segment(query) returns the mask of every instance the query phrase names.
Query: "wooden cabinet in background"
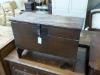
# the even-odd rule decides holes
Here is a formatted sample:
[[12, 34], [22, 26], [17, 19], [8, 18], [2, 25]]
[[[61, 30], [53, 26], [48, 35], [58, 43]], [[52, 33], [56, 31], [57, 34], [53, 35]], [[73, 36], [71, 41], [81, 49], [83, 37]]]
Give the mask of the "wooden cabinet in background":
[[4, 62], [4, 58], [15, 48], [14, 40], [10, 40], [10, 41], [6, 43], [6, 45], [2, 48], [0, 50], [0, 75], [10, 75], [9, 68], [7, 64], [7, 63]]
[[25, 65], [18, 64], [16, 63], [10, 62], [9, 66], [10, 64], [10, 70], [11, 68], [12, 75], [58, 75], [56, 74], [55, 74], [41, 70], [31, 67], [29, 67]]
[[100, 32], [96, 32], [93, 36], [92, 34], [91, 44], [90, 47], [91, 45], [90, 50], [90, 59], [89, 63], [90, 67], [90, 75], [100, 75]]

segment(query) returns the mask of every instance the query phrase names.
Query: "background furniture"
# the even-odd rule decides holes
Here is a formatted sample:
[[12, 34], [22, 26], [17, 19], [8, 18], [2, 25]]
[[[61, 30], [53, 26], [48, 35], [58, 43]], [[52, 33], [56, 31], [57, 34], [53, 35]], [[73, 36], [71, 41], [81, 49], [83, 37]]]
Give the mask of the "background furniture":
[[0, 75], [10, 75], [8, 69], [7, 71], [8, 67], [5, 63], [3, 59], [5, 58], [3, 57], [6, 57], [15, 47], [12, 33], [11, 28], [9, 27], [0, 26]]
[[3, 59], [5, 58], [3, 57], [5, 57], [15, 48], [14, 41], [15, 40], [11, 40], [5, 44], [3, 48], [0, 49], [0, 75], [10, 75], [10, 73], [8, 69], [9, 69], [7, 64], [5, 63]]
[[[12, 51], [5, 59], [5, 61], [9, 64], [12, 75], [25, 75], [23, 74], [30, 75], [84, 75], [84, 67], [81, 66], [84, 65], [83, 61], [84, 63], [83, 59], [82, 62], [80, 58], [77, 58], [80, 60], [76, 63], [78, 63], [77, 66], [76, 71], [74, 72], [71, 71], [66, 69], [61, 69], [57, 67], [52, 66], [44, 64], [40, 62], [32, 61], [24, 59], [20, 59], [18, 58], [16, 50]], [[86, 50], [82, 48], [79, 48], [81, 53], [82, 50], [82, 52]], [[84, 53], [83, 56], [80, 57], [84, 57]], [[81, 64], [83, 65], [78, 65]]]
[[1, 6], [0, 11], [1, 9], [0, 16], [1, 21], [0, 19], [1, 23], [0, 21], [1, 24], [0, 25], [9, 25], [7, 26], [11, 25], [9, 21], [9, 18], [16, 15], [19, 15], [20, 11], [17, 7], [16, 3], [14, 2], [16, 1], [8, 1], [1, 4]]
[[[85, 69], [86, 75], [89, 75], [90, 66], [89, 65], [89, 61], [90, 53], [91, 49], [90, 51], [91, 42], [92, 38], [91, 37], [96, 34], [96, 31], [82, 31], [80, 36], [79, 47], [86, 48], [86, 56]], [[90, 75], [91, 75], [91, 74], [90, 73]]]
[[100, 32], [97, 32], [93, 35], [92, 36], [90, 50], [90, 59], [89, 63], [90, 69], [90, 74], [88, 75], [100, 75]]
[[88, 17], [89, 21], [89, 30], [91, 31], [95, 31], [94, 35], [91, 36], [91, 41], [90, 48], [90, 52], [89, 65], [89, 75], [100, 75], [100, 59], [99, 61], [100, 55], [100, 45], [99, 47], [100, 40], [99, 42], [100, 38], [100, 31], [99, 33], [100, 29], [100, 20], [99, 22], [100, 18], [100, 4], [98, 4], [95, 8], [90, 11], [88, 16], [89, 18]]
[[89, 14], [90, 14], [89, 18], [90, 17], [89, 30], [96, 30], [96, 31], [100, 30], [100, 20], [99, 22], [100, 16], [100, 9], [98, 8], [99, 9], [95, 9], [91, 10]]

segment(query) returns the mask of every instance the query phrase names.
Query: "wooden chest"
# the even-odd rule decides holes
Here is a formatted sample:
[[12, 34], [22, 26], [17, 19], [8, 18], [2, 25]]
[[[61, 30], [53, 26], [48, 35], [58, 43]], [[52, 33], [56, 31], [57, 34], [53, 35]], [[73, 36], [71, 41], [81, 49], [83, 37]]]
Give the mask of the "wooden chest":
[[[38, 75], [42, 75], [40, 74], [42, 72], [42, 74], [44, 74], [45, 75], [46, 74], [46, 75], [50, 75], [51, 74], [51, 75], [84, 75], [84, 71], [86, 67], [86, 71], [87, 71], [87, 66], [85, 67], [86, 64], [85, 63], [85, 60], [87, 60], [87, 56], [84, 56], [85, 55], [85, 51], [86, 49], [84, 50], [83, 48], [79, 48], [79, 50], [78, 50], [78, 56], [77, 57], [78, 57], [77, 64], [75, 69], [75, 72], [73, 72], [67, 69], [62, 69], [54, 66], [50, 66], [51, 65], [44, 64], [40, 62], [36, 62], [36, 61], [30, 61], [30, 60], [26, 60], [26, 59], [20, 59], [20, 58], [18, 58], [16, 50], [13, 51], [5, 58], [5, 60], [8, 63], [8, 66], [10, 65], [10, 71], [12, 71], [12, 75], [16, 75], [17, 74], [17, 75], [24, 75], [25, 74], [25, 75], [34, 75], [35, 74], [36, 75], [36, 72]], [[87, 32], [87, 31], [82, 31], [82, 33], [81, 32], [80, 43], [81, 45], [87, 45], [87, 46], [90, 46], [90, 39], [91, 39], [91, 35], [94, 35], [95, 34], [95, 32]], [[86, 59], [85, 58], [86, 57]], [[87, 61], [86, 62], [87, 62]], [[88, 64], [87, 64], [88, 65]], [[32, 74], [31, 74], [32, 73]]]
[[76, 61], [77, 52], [79, 40], [81, 30], [83, 23], [84, 22], [82, 18], [72, 17], [68, 17], [54, 16], [49, 14], [39, 13], [26, 12], [21, 15], [11, 19], [12, 23], [12, 27], [15, 39], [16, 47], [17, 45], [19, 57], [21, 57], [22, 51], [22, 50], [27, 49], [27, 50], [34, 51], [47, 54], [50, 55], [56, 56], [58, 57], [62, 57], [60, 58], [65, 60], [63, 61], [70, 63], [71, 65], [75, 65], [73, 63], [77, 62]]

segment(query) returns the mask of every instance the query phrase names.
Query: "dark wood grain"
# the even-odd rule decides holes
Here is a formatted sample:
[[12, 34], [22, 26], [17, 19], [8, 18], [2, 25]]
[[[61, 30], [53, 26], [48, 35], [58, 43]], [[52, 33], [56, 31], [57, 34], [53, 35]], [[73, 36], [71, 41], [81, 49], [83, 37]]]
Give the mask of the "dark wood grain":
[[10, 63], [10, 67], [12, 72], [12, 75], [21, 75], [25, 74], [32, 75], [38, 75], [36, 74], [41, 75], [57, 75], [55, 74], [41, 70], [31, 67], [26, 66], [28, 65], [23, 65], [14, 63]]
[[8, 63], [5, 63], [3, 59], [15, 48], [15, 44], [13, 43], [15, 43], [13, 39], [11, 42], [7, 43], [7, 45], [3, 47], [0, 51], [0, 60], [3, 66], [4, 71], [6, 75], [10, 75], [9, 68], [7, 64]]
[[[42, 52], [47, 54], [51, 54], [51, 55], [63, 57], [69, 60], [71, 60], [70, 63], [72, 62], [74, 64], [75, 64], [75, 59], [76, 59], [75, 57], [77, 56], [78, 42], [79, 44], [80, 31], [82, 30], [78, 29], [72, 29], [56, 27], [52, 26], [48, 26], [35, 24], [20, 22], [12, 22], [12, 26], [14, 34], [15, 40], [16, 45], [18, 49], [23, 50], [26, 49], [33, 51]], [[42, 39], [42, 44], [38, 44], [38, 39], [39, 35]], [[19, 55], [21, 58], [22, 51], [21, 51], [21, 55], [19, 50], [18, 50]], [[73, 62], [74, 61], [74, 63]]]
[[70, 39], [77, 40], [79, 39], [81, 30], [79, 29], [67, 28], [55, 27], [51, 26], [47, 26], [43, 25], [42, 28], [44, 35], [50, 35], [60, 37], [66, 38]]

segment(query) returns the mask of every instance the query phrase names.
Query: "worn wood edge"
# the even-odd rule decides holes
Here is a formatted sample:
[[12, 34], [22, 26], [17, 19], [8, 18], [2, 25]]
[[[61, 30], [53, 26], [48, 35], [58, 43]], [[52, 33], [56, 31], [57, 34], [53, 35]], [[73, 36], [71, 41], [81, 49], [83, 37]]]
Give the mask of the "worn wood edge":
[[0, 51], [1, 58], [3, 58], [9, 54], [15, 47], [15, 42], [16, 41], [12, 40], [4, 46]]

